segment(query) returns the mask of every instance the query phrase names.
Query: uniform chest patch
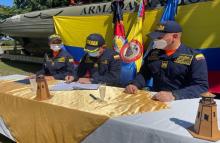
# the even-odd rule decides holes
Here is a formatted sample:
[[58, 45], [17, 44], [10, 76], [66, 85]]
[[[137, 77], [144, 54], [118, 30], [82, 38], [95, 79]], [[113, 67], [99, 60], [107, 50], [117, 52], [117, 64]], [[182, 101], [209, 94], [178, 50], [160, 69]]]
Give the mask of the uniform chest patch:
[[193, 57], [193, 55], [181, 54], [179, 57], [174, 60], [174, 62], [179, 64], [190, 65], [192, 61]]
[[166, 69], [168, 65], [168, 61], [162, 61], [161, 66], [162, 69]]
[[99, 62], [102, 64], [108, 64], [108, 61], [106, 60], [104, 60]]
[[85, 63], [93, 63], [93, 61], [89, 58], [87, 57], [85, 61]]
[[94, 68], [97, 68], [98, 66], [98, 64], [96, 62], [94, 65]]
[[116, 60], [119, 60], [120, 58], [120, 56], [119, 55], [115, 55], [113, 58]]

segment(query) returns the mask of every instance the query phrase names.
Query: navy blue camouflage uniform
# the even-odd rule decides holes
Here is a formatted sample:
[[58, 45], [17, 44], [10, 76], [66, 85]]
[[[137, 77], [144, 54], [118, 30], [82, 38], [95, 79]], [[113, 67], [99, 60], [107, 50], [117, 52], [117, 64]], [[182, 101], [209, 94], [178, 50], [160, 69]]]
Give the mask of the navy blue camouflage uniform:
[[87, 73], [88, 72], [89, 72], [92, 83], [105, 83], [109, 85], [113, 85], [118, 86], [120, 82], [120, 75], [121, 61], [118, 54], [114, 51], [112, 49], [106, 48], [103, 53], [99, 58], [90, 57], [87, 52], [82, 59], [79, 66], [78, 67], [78, 78], [84, 77]]
[[64, 50], [61, 49], [61, 50], [57, 57], [55, 57], [49, 58], [52, 56], [48, 57], [47, 53], [45, 56], [45, 61], [41, 70], [37, 72], [37, 75], [48, 75], [52, 76], [56, 79], [60, 80], [64, 80], [67, 75], [72, 75], [73, 77], [76, 73], [73, 63], [73, 59], [71, 55]]
[[161, 91], [171, 91], [175, 97], [176, 100], [182, 99], [193, 98], [199, 97], [201, 93], [208, 91], [208, 80], [207, 67], [205, 59], [203, 55], [194, 50], [189, 48], [182, 44], [180, 46], [174, 54], [170, 56], [167, 56], [164, 50], [154, 49], [150, 51], [148, 55], [145, 59], [140, 71], [136, 78], [132, 83], [139, 88], [143, 88], [146, 84], [146, 80], [148, 80], [153, 76], [153, 90], [158, 92]]

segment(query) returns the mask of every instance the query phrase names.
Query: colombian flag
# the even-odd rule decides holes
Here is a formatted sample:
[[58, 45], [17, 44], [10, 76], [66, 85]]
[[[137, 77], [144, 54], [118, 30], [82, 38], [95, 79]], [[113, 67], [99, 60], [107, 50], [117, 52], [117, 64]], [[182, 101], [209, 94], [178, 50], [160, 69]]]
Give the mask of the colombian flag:
[[113, 13], [113, 17], [114, 31], [113, 46], [114, 50], [118, 52], [119, 53], [122, 47], [125, 43], [126, 42], [125, 31], [123, 21], [123, 14], [122, 9], [124, 6], [124, 5], [123, 1], [113, 1], [111, 5], [111, 6]]
[[[183, 43], [190, 47], [192, 47], [199, 50], [205, 55], [208, 66], [209, 74], [210, 91], [214, 93], [220, 93], [220, 29], [219, 27], [220, 23], [219, 14], [220, 4], [220, 0], [214, 0], [210, 1], [191, 4], [190, 5], [178, 6], [178, 13], [175, 20], [183, 27], [183, 36], [182, 34]], [[84, 49], [86, 38], [89, 34], [94, 33], [98, 33], [102, 34], [105, 39], [107, 43], [108, 47], [112, 47], [112, 39], [114, 32], [112, 25], [112, 15], [98, 15], [94, 16], [54, 16], [54, 23], [56, 32], [63, 38], [64, 44], [76, 60], [80, 60], [80, 59], [84, 53]], [[125, 31], [133, 31], [134, 24], [139, 25], [143, 30], [136, 30], [141, 32], [134, 37], [138, 37], [138, 35], [146, 35], [155, 29], [157, 22], [158, 24], [163, 13], [163, 9], [162, 9], [149, 10], [145, 13], [147, 17], [145, 19], [141, 18], [141, 22], [138, 24], [136, 14], [132, 13], [124, 13], [123, 18], [124, 27]], [[148, 40], [148, 36], [143, 36], [141, 43], [146, 43]], [[127, 40], [134, 38], [130, 32]]]
[[175, 21], [175, 17], [177, 13], [178, 4], [179, 0], [167, 0], [167, 3], [163, 13], [162, 17], [160, 21], [162, 23], [168, 20]]
[[[137, 19], [133, 25], [129, 34], [127, 38], [129, 42], [132, 40], [137, 40], [141, 45], [142, 43], [142, 48], [143, 46], [143, 22], [145, 11], [145, 1], [143, 0], [141, 0], [139, 6], [138, 12]], [[135, 61], [137, 72], [139, 71], [142, 64], [142, 62], [143, 53], [141, 53], [142, 55], [137, 61]]]

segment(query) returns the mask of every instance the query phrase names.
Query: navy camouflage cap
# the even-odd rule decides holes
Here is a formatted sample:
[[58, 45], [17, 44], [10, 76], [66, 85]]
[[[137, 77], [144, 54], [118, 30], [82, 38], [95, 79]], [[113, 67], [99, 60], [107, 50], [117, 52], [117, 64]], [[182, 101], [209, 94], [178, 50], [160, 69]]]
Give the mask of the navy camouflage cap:
[[102, 35], [94, 33], [95, 34], [91, 34], [87, 37], [86, 42], [85, 51], [88, 52], [93, 52], [91, 53], [98, 51], [99, 48], [105, 44], [105, 41]]
[[165, 34], [170, 33], [178, 33], [182, 32], [182, 28], [181, 27], [177, 22], [173, 21], [167, 21], [163, 23], [161, 23], [159, 24], [154, 32], [152, 32], [149, 34], [147, 35], [153, 39], [158, 39], [156, 38], [163, 37]]
[[61, 40], [62, 41], [61, 37], [57, 34], [53, 34], [48, 37], [49, 42], [56, 40]]

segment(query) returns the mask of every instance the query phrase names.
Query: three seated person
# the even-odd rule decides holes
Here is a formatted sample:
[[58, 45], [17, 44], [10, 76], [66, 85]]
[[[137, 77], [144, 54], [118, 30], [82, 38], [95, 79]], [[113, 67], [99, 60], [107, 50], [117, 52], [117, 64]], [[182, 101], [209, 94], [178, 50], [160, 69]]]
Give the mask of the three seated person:
[[[153, 91], [158, 92], [153, 98], [160, 101], [165, 102], [176, 100], [194, 98], [200, 97], [201, 93], [208, 91], [208, 78], [206, 61], [203, 55], [195, 50], [187, 47], [181, 41], [182, 27], [176, 22], [172, 21], [168, 21], [164, 23], [161, 23], [155, 31], [149, 34], [149, 36], [153, 41], [153, 47], [144, 59], [144, 63], [141, 68], [135, 79], [127, 85], [125, 91], [131, 94], [135, 94], [138, 89], [143, 89], [146, 85], [146, 81], [153, 77]], [[41, 74], [46, 75], [48, 74], [52, 76], [56, 79], [66, 80], [68, 82], [76, 81], [82, 83], [104, 83], [113, 86], [120, 86], [121, 62], [119, 54], [110, 48], [107, 48], [104, 38], [99, 34], [91, 34], [86, 38], [85, 54], [82, 58], [78, 67], [74, 67], [72, 63], [73, 59], [66, 51], [62, 49], [62, 40], [58, 35], [54, 36], [50, 36], [49, 41], [50, 48], [53, 53], [52, 58], [46, 57], [42, 70], [37, 73], [37, 76]]]

